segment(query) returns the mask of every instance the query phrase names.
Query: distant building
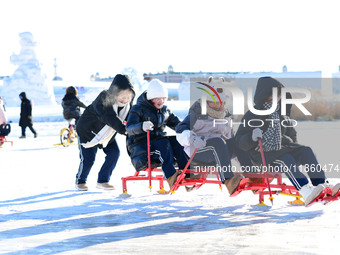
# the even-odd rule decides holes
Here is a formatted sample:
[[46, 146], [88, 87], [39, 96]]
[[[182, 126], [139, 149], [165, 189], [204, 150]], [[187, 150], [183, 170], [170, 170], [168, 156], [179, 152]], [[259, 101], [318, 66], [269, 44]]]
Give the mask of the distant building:
[[172, 65], [169, 65], [168, 69], [168, 73], [174, 73], [174, 70]]
[[151, 74], [153, 73], [146, 74], [145, 72], [144, 76], [144, 80], [158, 79], [164, 82], [169, 83], [178, 83], [191, 81], [189, 80], [193, 78], [196, 79], [206, 79], [210, 76], [217, 77], [222, 77], [226, 80], [228, 80], [232, 79], [237, 72], [175, 72], [173, 67], [171, 64], [168, 68], [168, 72], [159, 73]]
[[321, 83], [322, 73], [321, 71], [305, 72], [288, 72], [286, 64], [284, 65], [281, 72], [260, 72], [256, 73], [232, 72], [175, 72], [171, 64], [168, 68], [168, 72], [159, 73], [151, 74], [153, 73], [144, 74], [144, 80], [150, 81], [151, 79], [156, 78], [164, 82], [169, 83], [177, 83], [188, 82], [192, 79], [208, 79], [209, 76], [213, 76], [215, 78], [223, 77], [227, 81], [233, 81], [235, 85], [239, 87], [246, 92], [249, 87], [251, 87], [255, 89], [258, 78], [265, 76], [270, 76], [279, 80], [288, 87], [295, 87], [315, 89], [321, 89], [322, 87]]
[[92, 74], [90, 77], [90, 81], [103, 81], [107, 82], [108, 81], [112, 81], [113, 79], [113, 77], [109, 76], [110, 77], [101, 78], [99, 72], [95, 72], [97, 73], [94, 75]]
[[260, 77], [270, 76], [277, 79], [284, 84], [285, 87], [302, 88], [312, 89], [317, 90], [321, 90], [323, 85], [322, 80], [322, 71], [304, 72], [290, 72], [286, 71], [287, 72], [269, 72], [247, 73], [240, 73], [235, 75], [235, 79], [233, 81], [235, 86], [239, 87], [242, 91], [247, 92], [248, 88], [252, 88], [253, 94], [256, 88], [257, 82]]

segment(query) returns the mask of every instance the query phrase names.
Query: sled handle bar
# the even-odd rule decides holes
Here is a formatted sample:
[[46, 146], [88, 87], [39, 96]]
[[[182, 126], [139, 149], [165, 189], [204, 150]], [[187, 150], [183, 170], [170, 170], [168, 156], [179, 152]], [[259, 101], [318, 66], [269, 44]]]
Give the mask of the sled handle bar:
[[270, 195], [269, 199], [271, 202], [273, 206], [273, 200], [275, 198], [273, 198], [271, 189], [270, 185], [267, 171], [267, 167], [264, 154], [262, 143], [262, 140], [260, 139], [258, 139], [258, 141], [260, 149], [261, 155], [263, 165], [264, 173], [265, 171], [265, 176], [269, 192], [269, 196]]

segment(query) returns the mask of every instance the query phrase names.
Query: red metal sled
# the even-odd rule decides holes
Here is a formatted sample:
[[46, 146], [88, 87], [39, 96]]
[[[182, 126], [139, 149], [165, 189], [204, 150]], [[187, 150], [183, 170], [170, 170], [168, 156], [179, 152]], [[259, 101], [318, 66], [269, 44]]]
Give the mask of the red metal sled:
[[[236, 190], [231, 196], [232, 197], [236, 196], [243, 191], [251, 190], [255, 194], [259, 194], [259, 204], [264, 206], [264, 196], [268, 195], [270, 199], [273, 195], [285, 195], [295, 197], [299, 201], [293, 201], [292, 204], [301, 204], [300, 199], [301, 197], [298, 192], [293, 185], [289, 185], [285, 184], [282, 180], [282, 173], [274, 173], [268, 172], [266, 173], [242, 173], [245, 177], [241, 182], [239, 186]], [[251, 180], [259, 180], [255, 182]], [[270, 191], [269, 189], [270, 186]]]
[[[264, 206], [264, 196], [269, 194], [269, 198], [272, 202], [273, 198], [272, 195], [274, 194], [278, 195], [281, 194], [295, 197], [297, 200], [290, 202], [293, 204], [304, 204], [300, 199], [301, 197], [298, 192], [293, 185], [288, 185], [282, 182], [282, 173], [272, 173], [268, 172], [260, 173], [248, 173], [238, 172], [237, 174], [242, 174], [245, 178], [241, 182], [238, 187], [235, 191], [231, 196], [232, 197], [236, 196], [242, 192], [247, 190], [251, 191], [255, 194], [259, 194], [259, 204]], [[220, 179], [218, 171], [213, 167], [209, 167], [210, 171], [201, 171], [196, 168], [195, 171], [187, 169], [177, 178], [177, 180], [171, 188], [170, 192], [173, 193], [181, 186], [188, 186], [193, 185], [192, 189], [196, 189], [200, 188], [203, 184], [207, 183], [218, 184], [222, 188]], [[185, 178], [186, 174], [193, 174], [200, 175], [199, 179], [190, 179]], [[210, 175], [215, 175], [217, 180], [207, 179]], [[196, 149], [193, 154], [188, 163], [189, 165], [197, 150]]]
[[[276, 172], [250, 173], [238, 172], [234, 174], [241, 174], [245, 177], [240, 184], [231, 197], [234, 197], [244, 191], [250, 191], [259, 196], [259, 205], [264, 205], [264, 197], [268, 195], [270, 200], [273, 199], [272, 195], [284, 195], [294, 197], [296, 200], [289, 202], [293, 205], [304, 205], [303, 201], [300, 200], [302, 197], [293, 185], [288, 185], [282, 182], [282, 174]], [[204, 184], [210, 183], [211, 184], [218, 184], [221, 190], [222, 188], [222, 183], [219, 177], [219, 174], [215, 167], [209, 167], [208, 170], [196, 167], [195, 170], [188, 168], [197, 150], [196, 149], [183, 170], [177, 170], [182, 172], [178, 177], [176, 181], [171, 188], [169, 192], [173, 193], [181, 186], [190, 187], [190, 190], [198, 189]], [[123, 188], [123, 194], [127, 194], [127, 181], [136, 181], [145, 180], [149, 181], [149, 188], [152, 189], [152, 181], [159, 181], [159, 186], [160, 188], [159, 193], [169, 193], [164, 190], [164, 181], [163, 173], [160, 167], [151, 167], [150, 146], [150, 135], [148, 130], [147, 134], [148, 154], [148, 167], [144, 170], [136, 173], [132, 176], [124, 177], [122, 178]], [[321, 195], [311, 203], [323, 201], [328, 203], [340, 199], [340, 191], [336, 196], [332, 197], [330, 188], [326, 188]], [[185, 178], [189, 175], [191, 178]]]
[[[162, 170], [158, 167], [153, 167], [151, 166], [150, 145], [150, 133], [148, 129], [147, 134], [147, 138], [148, 158], [148, 167], [145, 169], [141, 171], [136, 171], [134, 175], [132, 176], [124, 177], [120, 178], [122, 179], [123, 194], [128, 194], [127, 191], [127, 181], [142, 181], [147, 180], [149, 183], [149, 187], [151, 191], [152, 187], [152, 181], [159, 181], [160, 192], [164, 191], [165, 194], [164, 185], [163, 173]], [[157, 174], [157, 173], [161, 173], [162, 174]]]
[[321, 194], [310, 203], [307, 207], [311, 206], [313, 203], [320, 202], [324, 202], [322, 203], [327, 204], [329, 203], [340, 199], [340, 191], [336, 194], [333, 197], [332, 195], [332, 191], [330, 187], [326, 187]]
[[[271, 196], [275, 194], [277, 195], [281, 194], [291, 196], [298, 198], [302, 198], [301, 197], [293, 185], [288, 185], [282, 182], [282, 173], [246, 173], [238, 172], [237, 174], [242, 174], [245, 178], [241, 182], [239, 186], [231, 196], [234, 197], [244, 191], [253, 191], [253, 193], [259, 195], [259, 203], [264, 206], [264, 197], [267, 195]], [[169, 192], [173, 193], [181, 186], [188, 186], [193, 185], [193, 189], [197, 189], [206, 183], [218, 184], [222, 189], [218, 171], [213, 167], [211, 167], [209, 172], [201, 172], [201, 174], [199, 170], [189, 170], [183, 171], [181, 175], [177, 179]], [[198, 179], [185, 178], [185, 174], [189, 173], [194, 174], [199, 174], [202, 176]], [[209, 176], [214, 177], [215, 174], [217, 180], [208, 179]], [[269, 187], [267, 182], [267, 176], [269, 182]], [[293, 204], [301, 203], [298, 201]], [[271, 191], [270, 193], [268, 188], [270, 187]], [[252, 181], [254, 180], [259, 180], [256, 182]]]
[[[222, 189], [221, 183], [222, 185], [222, 183], [220, 179], [219, 174], [215, 167], [208, 167], [208, 171], [205, 167], [204, 169], [196, 167], [195, 170], [191, 169], [187, 169], [197, 151], [197, 149], [196, 148], [193, 154], [189, 160], [185, 168], [182, 172], [178, 177], [176, 181], [173, 185], [170, 190], [171, 193], [173, 193], [181, 186], [189, 187], [189, 191], [198, 189], [204, 184], [218, 184], [220, 189]], [[191, 176], [187, 179], [186, 176]]]
[[0, 136], [0, 147], [1, 147], [3, 143], [7, 142], [11, 143], [12, 148], [13, 146], [13, 141], [8, 141], [6, 137], [7, 136]]
[[[196, 149], [193, 155], [192, 155], [184, 169], [176, 169], [182, 172], [177, 179], [177, 180], [170, 191], [172, 193], [177, 190], [179, 186], [190, 186], [189, 190], [197, 189], [201, 187], [204, 183], [218, 184], [221, 189], [221, 183], [218, 172], [214, 171], [209, 171], [205, 172], [193, 170], [188, 169], [189, 165], [197, 150]], [[164, 189], [164, 177], [162, 169], [158, 166], [156, 167], [152, 167], [150, 152], [150, 134], [148, 130], [147, 134], [148, 160], [148, 167], [141, 171], [136, 171], [133, 176], [124, 177], [120, 178], [122, 179], [123, 194], [127, 195], [127, 181], [145, 181], [145, 180], [149, 182], [149, 188], [152, 189], [152, 181], [158, 181], [160, 189], [159, 189], [158, 193], [170, 193]], [[199, 178], [185, 178], [185, 174], [195, 174], [197, 177], [199, 173]], [[215, 181], [210, 178], [211, 176], [215, 177]]]
[[[299, 199], [301, 197], [295, 187], [291, 185], [287, 185], [282, 182], [282, 173], [271, 173], [267, 172], [261, 173], [248, 173], [238, 172], [237, 174], [242, 174], [245, 178], [241, 182], [235, 192], [230, 196], [233, 197], [239, 194], [243, 191], [249, 190], [254, 192], [253, 193], [259, 195], [259, 204], [264, 205], [264, 196], [269, 194], [269, 199], [273, 200], [272, 194], [282, 194], [295, 197]], [[203, 184], [207, 183], [218, 184], [222, 188], [220, 179], [218, 171], [213, 167], [209, 167], [210, 171], [200, 171], [199, 169], [191, 170], [188, 169], [182, 172], [182, 173], [177, 179], [177, 180], [171, 188], [170, 192], [173, 193], [181, 186], [188, 186], [193, 185], [192, 189], [196, 189], [200, 188]], [[200, 175], [199, 179], [190, 179], [185, 178], [186, 174], [193, 174]], [[193, 154], [188, 163], [189, 164], [194, 156], [197, 150], [197, 148]], [[207, 179], [210, 176], [215, 176], [216, 180]], [[272, 183], [275, 179], [277, 183]], [[295, 203], [301, 203], [300, 201], [296, 201]], [[255, 182], [253, 181], [258, 180]]]
[[[152, 166], [150, 148], [150, 133], [151, 132], [147, 131], [147, 137], [148, 159], [148, 167], [141, 171], [136, 171], [136, 173], [132, 176], [124, 177], [120, 178], [122, 179], [123, 194], [128, 194], [127, 191], [127, 181], [142, 181], [147, 180], [149, 183], [149, 187], [151, 191], [152, 188], [152, 181], [158, 181], [160, 189], [159, 188], [158, 193], [167, 193], [169, 192], [164, 189], [164, 177], [162, 169], [158, 166], [154, 167]], [[186, 167], [183, 169], [177, 169], [177, 171], [181, 171], [185, 172], [186, 171], [188, 166], [189, 166], [189, 162]]]
[[[250, 190], [255, 194], [259, 194], [259, 204], [264, 205], [264, 196], [268, 195], [271, 196], [268, 187], [270, 187], [272, 195], [284, 195], [291, 196], [297, 198], [293, 201], [289, 202], [290, 204], [295, 205], [305, 205], [300, 199], [302, 197], [293, 185], [288, 185], [282, 182], [282, 173], [277, 173], [267, 172], [267, 174], [263, 173], [242, 173], [246, 178], [243, 179], [238, 187], [231, 197], [233, 197], [237, 195], [243, 191]], [[320, 202], [329, 203], [340, 199], [340, 191], [332, 197], [332, 192], [330, 188], [326, 187], [322, 193], [307, 206], [309, 206], [316, 202]], [[259, 183], [251, 182], [252, 178], [261, 178]], [[269, 180], [269, 184], [268, 186], [266, 174]]]

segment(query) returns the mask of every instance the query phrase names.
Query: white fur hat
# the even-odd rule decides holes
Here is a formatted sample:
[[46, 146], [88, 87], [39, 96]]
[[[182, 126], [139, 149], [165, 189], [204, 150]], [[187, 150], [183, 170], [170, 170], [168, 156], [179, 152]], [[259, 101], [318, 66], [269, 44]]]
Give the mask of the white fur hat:
[[[225, 94], [223, 93], [218, 93], [219, 96], [222, 102], [226, 103], [227, 102], [227, 98]], [[216, 94], [214, 93], [213, 92], [213, 96], [216, 102], [219, 102], [219, 100]], [[209, 95], [207, 98], [207, 101], [211, 101], [212, 99]]]
[[165, 84], [158, 79], [153, 79], [149, 84], [147, 90], [147, 95], [146, 93], [147, 100], [150, 100], [155, 98], [164, 97], [168, 97], [168, 91], [166, 87], [165, 88]]

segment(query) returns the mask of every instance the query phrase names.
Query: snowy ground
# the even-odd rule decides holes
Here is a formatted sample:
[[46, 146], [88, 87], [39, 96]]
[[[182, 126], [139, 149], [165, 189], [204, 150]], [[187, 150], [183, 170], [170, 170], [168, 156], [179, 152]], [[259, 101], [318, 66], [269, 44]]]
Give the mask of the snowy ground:
[[[292, 198], [275, 196], [273, 208], [265, 211], [260, 211], [251, 207], [257, 203], [257, 197], [248, 191], [233, 198], [228, 197], [226, 189], [220, 191], [216, 185], [205, 185], [199, 190], [187, 194], [182, 187], [173, 195], [157, 195], [157, 183], [151, 193], [146, 182], [128, 182], [128, 191], [132, 196], [128, 198], [121, 198], [121, 177], [134, 174], [134, 170], [126, 153], [124, 137], [118, 137], [121, 153], [121, 157], [110, 181], [116, 187], [116, 191], [102, 191], [95, 188], [97, 173], [104, 159], [102, 151], [98, 151], [97, 160], [88, 179], [89, 192], [74, 191], [74, 183], [79, 161], [77, 145], [66, 148], [53, 145], [59, 142], [59, 131], [67, 122], [38, 122], [34, 124], [40, 136], [35, 140], [28, 129], [26, 140], [19, 140], [20, 131], [16, 122], [12, 124], [12, 132], [8, 138], [14, 142], [13, 147], [6, 143], [0, 151], [0, 254], [198, 254], [327, 254], [338, 250], [340, 239], [339, 233], [340, 221], [340, 201], [325, 206], [318, 204], [308, 208], [288, 206], [287, 202]], [[317, 154], [320, 162], [339, 164], [340, 122], [304, 122], [298, 128], [301, 143], [311, 145]], [[340, 180], [331, 179], [331, 183]]]

